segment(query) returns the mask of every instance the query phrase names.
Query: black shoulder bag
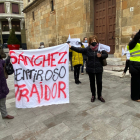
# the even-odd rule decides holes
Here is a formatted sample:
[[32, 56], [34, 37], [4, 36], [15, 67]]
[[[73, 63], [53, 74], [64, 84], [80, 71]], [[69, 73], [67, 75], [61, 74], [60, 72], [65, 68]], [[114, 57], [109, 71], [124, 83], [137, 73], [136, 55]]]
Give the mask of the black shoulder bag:
[[[106, 58], [104, 59], [102, 59], [102, 66], [107, 66], [107, 63]], [[102, 52], [101, 53], [102, 55]]]
[[5, 68], [8, 75], [12, 75], [14, 72], [14, 71], [13, 67], [11, 63], [8, 64], [7, 63]]

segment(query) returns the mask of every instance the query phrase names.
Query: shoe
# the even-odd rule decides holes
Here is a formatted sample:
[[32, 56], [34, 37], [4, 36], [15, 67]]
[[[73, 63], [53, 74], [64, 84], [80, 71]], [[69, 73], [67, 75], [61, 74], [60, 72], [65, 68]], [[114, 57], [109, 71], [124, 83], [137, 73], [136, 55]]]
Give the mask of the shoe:
[[124, 78], [126, 74], [123, 72], [123, 73], [120, 77], [120, 78]]
[[79, 82], [76, 78], [75, 80], [75, 84], [79, 84]]
[[3, 117], [3, 119], [14, 119], [14, 116], [7, 115], [6, 117]]
[[105, 102], [105, 100], [101, 97], [97, 99], [101, 101], [101, 102]]
[[81, 73], [81, 75], [84, 75], [84, 73]]
[[82, 82], [78, 80], [79, 84], [83, 83]]
[[91, 102], [94, 102], [96, 98], [93, 96], [92, 95]]

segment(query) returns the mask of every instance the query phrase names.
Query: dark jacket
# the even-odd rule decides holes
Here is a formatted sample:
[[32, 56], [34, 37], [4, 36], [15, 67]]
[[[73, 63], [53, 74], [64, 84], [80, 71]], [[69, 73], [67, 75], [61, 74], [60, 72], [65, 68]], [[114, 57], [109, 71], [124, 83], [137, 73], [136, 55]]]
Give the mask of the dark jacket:
[[83, 60], [87, 60], [87, 56], [83, 54], [82, 53], [83, 57]]
[[2, 47], [0, 45], [0, 52], [1, 58], [6, 58], [6, 54], [4, 52]]
[[5, 60], [0, 59], [0, 99], [6, 98], [6, 96], [9, 92], [9, 90], [7, 84], [6, 79], [4, 75], [4, 69], [3, 68], [5, 63], [9, 63], [10, 61], [10, 57], [9, 57]]
[[[133, 74], [140, 74], [140, 62], [138, 62], [130, 61], [129, 68], [130, 73]], [[140, 30], [135, 36], [133, 39], [129, 44], [129, 50], [131, 50], [135, 47], [137, 43], [140, 43]]]
[[97, 56], [97, 52], [99, 51], [92, 51], [92, 50], [89, 46], [86, 48], [77, 48], [72, 46], [71, 49], [77, 52], [82, 53], [87, 56], [87, 60], [86, 71], [89, 73], [102, 73], [103, 71], [102, 60], [108, 57], [108, 55], [106, 51], [102, 51], [102, 53], [101, 58], [98, 58]]

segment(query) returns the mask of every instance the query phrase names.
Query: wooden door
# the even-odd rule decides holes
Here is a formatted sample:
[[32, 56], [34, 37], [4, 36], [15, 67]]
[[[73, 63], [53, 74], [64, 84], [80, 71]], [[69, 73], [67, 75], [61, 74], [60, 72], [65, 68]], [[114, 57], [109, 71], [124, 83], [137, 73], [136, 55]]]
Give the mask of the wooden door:
[[94, 23], [95, 35], [97, 35], [98, 38], [100, 43], [102, 43], [110, 46], [111, 48], [111, 52], [109, 53], [113, 54], [115, 51], [115, 27], [116, 11], [116, 0], [94, 0], [95, 3], [93, 4], [95, 5], [94, 8], [94, 19], [95, 19]]

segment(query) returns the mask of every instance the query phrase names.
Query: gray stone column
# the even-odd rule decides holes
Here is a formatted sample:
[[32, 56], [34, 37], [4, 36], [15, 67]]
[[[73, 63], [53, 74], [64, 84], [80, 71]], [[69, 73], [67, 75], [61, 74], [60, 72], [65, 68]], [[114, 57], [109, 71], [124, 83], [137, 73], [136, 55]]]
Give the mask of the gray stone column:
[[23, 17], [21, 20], [20, 18], [20, 26], [21, 30], [23, 30], [25, 21]]
[[10, 31], [12, 28], [11, 20], [14, 18], [5, 18], [8, 20], [9, 26]]
[[24, 15], [23, 11], [22, 13], [23, 7], [23, 3], [20, 3], [20, 9], [19, 7], [21, 15]]
[[5, 2], [6, 6], [6, 13], [11, 13], [10, 2]]
[[24, 25], [25, 21], [23, 17], [21, 20], [20, 18], [20, 22], [21, 34], [21, 40], [22, 42], [21, 41], [22, 45], [24, 43], [26, 43], [26, 35]]
[[2, 34], [2, 28], [1, 19], [0, 22], [0, 43], [4, 44], [3, 43]]

